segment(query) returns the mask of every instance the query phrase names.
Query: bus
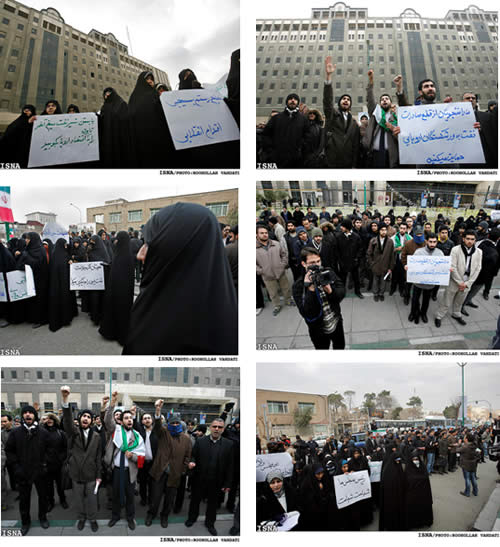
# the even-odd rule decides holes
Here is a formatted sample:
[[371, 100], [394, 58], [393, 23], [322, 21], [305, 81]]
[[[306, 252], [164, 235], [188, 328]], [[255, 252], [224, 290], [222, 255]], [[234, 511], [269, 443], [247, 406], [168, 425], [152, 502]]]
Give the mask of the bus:
[[413, 419], [401, 420], [379, 419], [374, 419], [371, 423], [372, 433], [374, 434], [378, 433], [383, 434], [390, 430], [395, 431], [401, 431], [413, 428], [420, 428], [426, 427], [426, 423], [425, 419]]

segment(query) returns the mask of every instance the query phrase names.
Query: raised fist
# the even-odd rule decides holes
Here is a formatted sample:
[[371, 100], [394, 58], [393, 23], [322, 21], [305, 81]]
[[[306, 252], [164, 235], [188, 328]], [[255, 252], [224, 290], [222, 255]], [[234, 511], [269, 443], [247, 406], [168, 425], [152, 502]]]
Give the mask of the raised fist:
[[369, 79], [372, 80], [373, 80], [374, 73], [373, 69], [370, 69], [367, 74]]
[[66, 385], [60, 388], [62, 398], [65, 400], [68, 398], [71, 392], [70, 387]]
[[104, 396], [102, 399], [102, 405], [103, 407], [107, 405], [110, 399], [110, 397], [108, 396]]
[[155, 403], [155, 407], [160, 407], [160, 408], [162, 407], [164, 403], [163, 399], [158, 399]]
[[325, 71], [327, 75], [327, 76], [331, 76], [335, 71], [336, 69], [336, 65], [332, 64], [332, 58], [331, 56], [327, 56], [325, 60]]

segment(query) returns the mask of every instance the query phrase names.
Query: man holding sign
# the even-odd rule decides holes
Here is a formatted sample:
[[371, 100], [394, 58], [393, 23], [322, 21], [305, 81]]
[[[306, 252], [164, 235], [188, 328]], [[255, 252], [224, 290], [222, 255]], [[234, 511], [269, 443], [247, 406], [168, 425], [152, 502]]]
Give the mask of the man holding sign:
[[465, 230], [461, 244], [454, 247], [451, 252], [451, 275], [450, 282], [443, 295], [439, 307], [435, 320], [435, 326], [440, 328], [442, 318], [446, 315], [449, 309], [452, 308], [451, 317], [457, 321], [462, 326], [467, 325], [462, 316], [461, 310], [468, 292], [480, 273], [482, 260], [482, 251], [475, 247], [476, 237], [474, 230]]

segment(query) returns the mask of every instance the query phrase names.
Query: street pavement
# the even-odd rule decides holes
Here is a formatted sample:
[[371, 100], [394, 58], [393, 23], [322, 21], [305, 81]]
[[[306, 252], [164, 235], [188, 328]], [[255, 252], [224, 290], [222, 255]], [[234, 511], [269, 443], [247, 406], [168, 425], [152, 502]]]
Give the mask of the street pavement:
[[[468, 498], [458, 493], [464, 490], [465, 484], [461, 467], [454, 472], [443, 475], [434, 474], [430, 477], [433, 501], [433, 511], [434, 521], [432, 527], [419, 529], [419, 531], [471, 531], [479, 514], [488, 501], [493, 491], [500, 487], [495, 482], [499, 477], [496, 468], [496, 463], [487, 459], [486, 463], [479, 464], [477, 469], [478, 483], [478, 497], [472, 495]], [[363, 527], [361, 531], [378, 531], [379, 513], [377, 509], [374, 513], [374, 520], [369, 526]]]
[[[410, 305], [406, 306], [397, 291], [392, 297], [386, 293], [384, 302], [374, 302], [373, 293], [362, 290], [363, 300], [354, 295], [353, 290], [348, 290], [341, 305], [347, 349], [429, 349], [433, 350], [446, 349], [487, 349], [495, 332], [500, 309], [500, 300], [492, 297], [500, 291], [500, 274], [494, 280], [489, 300], [484, 300], [481, 289], [474, 301], [480, 308], [465, 307], [470, 316], [465, 318], [467, 324], [463, 326], [459, 324], [448, 315], [443, 319], [439, 329], [434, 326], [434, 318], [439, 303], [431, 300], [428, 313], [429, 323], [416, 325], [408, 320]], [[305, 321], [300, 315], [296, 307], [284, 306], [276, 317], [272, 315], [273, 305], [266, 299], [265, 308], [256, 318], [257, 326], [257, 349], [313, 349]], [[287, 270], [289, 282], [293, 283], [291, 272]]]
[[[122, 519], [111, 529], [107, 525], [111, 517], [111, 511], [106, 508], [106, 495], [104, 489], [99, 491], [99, 507], [97, 518], [99, 529], [95, 534], [91, 530], [88, 520], [83, 531], [79, 531], [76, 526], [77, 522], [72, 502], [72, 490], [66, 492], [69, 508], [65, 510], [60, 505], [56, 493], [56, 504], [54, 508], [47, 516], [51, 526], [46, 530], [42, 529], [37, 519], [38, 509], [38, 499], [34, 487], [31, 499], [31, 510], [32, 526], [29, 532], [28, 536], [79, 536], [83, 535], [94, 536], [211, 536], [204, 525], [205, 503], [200, 504], [200, 515], [197, 521], [192, 527], [188, 528], [184, 525], [189, 505], [189, 492], [186, 492], [182, 511], [176, 515], [172, 513], [169, 517], [169, 524], [167, 528], [162, 528], [158, 517], [149, 528], [144, 525], [147, 508], [140, 505], [138, 495], [135, 499], [136, 515], [136, 527], [134, 531], [130, 530], [124, 515], [124, 507], [122, 511]], [[18, 503], [15, 499], [18, 493], [9, 491], [6, 500], [2, 499], [2, 504], [6, 501], [9, 507], [6, 511], [2, 511], [2, 536], [5, 530], [20, 530], [20, 521]], [[218, 511], [215, 526], [220, 536], [228, 536], [233, 523], [234, 515], [223, 506]]]
[[[78, 307], [79, 315], [73, 319], [71, 325], [62, 328], [55, 332], [49, 330], [48, 325], [44, 325], [36, 329], [32, 329], [32, 325], [27, 323], [12, 325], [0, 329], [0, 350], [9, 350], [11, 355], [121, 355], [123, 347], [115, 341], [106, 340], [98, 332], [98, 326], [94, 325], [87, 314], [81, 312], [80, 303], [78, 298]], [[139, 292], [139, 284], [135, 282], [134, 297], [136, 298]]]

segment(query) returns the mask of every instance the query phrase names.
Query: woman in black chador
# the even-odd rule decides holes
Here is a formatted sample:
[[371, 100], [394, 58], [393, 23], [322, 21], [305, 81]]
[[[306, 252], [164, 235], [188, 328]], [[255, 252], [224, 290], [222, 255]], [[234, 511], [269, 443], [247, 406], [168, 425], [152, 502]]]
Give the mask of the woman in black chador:
[[419, 455], [419, 451], [415, 450], [411, 452], [411, 457], [406, 465], [405, 474], [407, 489], [405, 506], [408, 529], [415, 529], [425, 527], [430, 527], [433, 523], [433, 502], [430, 481], [425, 465]]
[[[4, 284], [6, 283], [6, 276], [3, 274], [16, 270], [16, 262], [10, 251], [0, 242], [0, 276], [3, 280]], [[0, 302], [0, 326], [7, 326], [8, 323], [14, 322], [12, 317], [14, 309], [13, 305], [17, 303], [4, 302]]]
[[54, 100], [50, 100], [46, 102], [44, 110], [41, 114], [42, 116], [45, 115], [58, 115], [63, 113], [60, 105], [58, 101]]
[[143, 230], [145, 244], [139, 249], [138, 258], [144, 262], [140, 293], [133, 305], [128, 339], [123, 354], [192, 355], [236, 355], [238, 351], [238, 313], [236, 295], [229, 265], [224, 249], [217, 218], [207, 208], [196, 204], [179, 203], [162, 209], [148, 221]]
[[121, 231], [117, 233], [114, 256], [109, 275], [104, 298], [104, 309], [99, 332], [103, 337], [109, 340], [116, 340], [123, 346], [126, 341], [129, 327], [131, 310], [133, 302], [134, 288], [134, 270], [135, 260], [130, 249], [130, 237], [126, 231]]
[[[357, 447], [352, 450], [352, 457], [349, 461], [348, 467], [349, 471], [354, 472], [366, 470], [370, 476], [370, 467], [367, 459], [360, 448]], [[358, 505], [360, 521], [359, 520], [360, 526], [365, 526], [369, 524], [373, 521], [373, 517], [372, 498], [368, 498], [360, 501], [353, 505]]]
[[285, 479], [279, 471], [270, 471], [266, 477], [266, 481], [262, 483], [257, 483], [257, 525], [267, 521], [279, 521], [285, 513], [289, 513], [297, 510], [298, 506], [297, 492], [290, 484], [289, 479]]
[[391, 446], [383, 463], [380, 484], [380, 498], [379, 531], [407, 531], [408, 527], [405, 503], [407, 487], [405, 474], [403, 468], [401, 453], [397, 450], [393, 451]]
[[63, 238], [59, 238], [56, 243], [50, 258], [49, 269], [50, 273], [49, 288], [49, 329], [54, 332], [58, 330], [62, 327], [70, 325], [73, 319], [78, 313], [76, 301], [76, 291], [70, 291], [70, 268], [69, 264], [70, 258], [68, 251], [68, 244]]
[[335, 530], [337, 525], [337, 513], [333, 483], [332, 478], [326, 473], [321, 465], [318, 464], [313, 467], [308, 464], [304, 469], [304, 478], [301, 483], [299, 494], [298, 502], [300, 514], [299, 521], [299, 527], [300, 531], [328, 531]]
[[134, 90], [131, 95], [128, 103], [130, 122], [130, 126], [135, 158], [137, 167], [144, 168], [161, 168], [172, 166], [173, 155], [175, 151], [158, 94], [154, 88], [154, 78], [152, 72], [144, 71], [139, 76]]
[[132, 144], [130, 131], [129, 108], [127, 104], [118, 94], [113, 88], [109, 87], [103, 90], [104, 103], [101, 109], [99, 117], [99, 131], [100, 163], [101, 167], [112, 168], [125, 168], [133, 166], [134, 162], [132, 154]]
[[[103, 315], [104, 298], [105, 290], [87, 290], [85, 293], [85, 297], [82, 301], [82, 312], [87, 312], [95, 325], [99, 325]], [[105, 287], [107, 287], [109, 270], [109, 258], [108, 253], [101, 238], [97, 235], [93, 235], [90, 239], [88, 247], [88, 262], [102, 262], [104, 266], [104, 275]]]
[[33, 328], [37, 328], [48, 322], [48, 299], [49, 277], [49, 269], [46, 252], [38, 233], [34, 232], [28, 232], [25, 239], [26, 247], [18, 257], [16, 263], [17, 270], [25, 270], [26, 264], [31, 267], [33, 274], [36, 295], [25, 300], [24, 319], [25, 322], [33, 323]]
[[33, 128], [33, 121], [32, 117], [36, 115], [36, 107], [28, 104], [23, 106], [20, 116], [7, 127], [3, 136], [0, 142], [0, 163], [16, 163], [23, 168], [27, 168]]

